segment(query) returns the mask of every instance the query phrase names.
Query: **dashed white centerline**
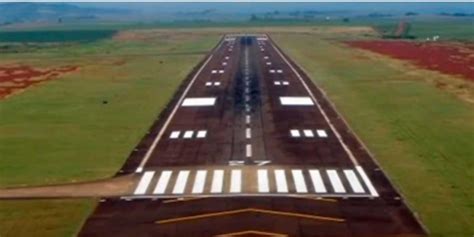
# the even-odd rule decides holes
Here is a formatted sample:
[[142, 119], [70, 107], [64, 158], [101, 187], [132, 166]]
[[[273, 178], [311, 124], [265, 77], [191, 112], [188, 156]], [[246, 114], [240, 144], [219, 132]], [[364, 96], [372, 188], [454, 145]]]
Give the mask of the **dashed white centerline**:
[[250, 115], [246, 115], [246, 124], [250, 124]]
[[249, 139], [251, 138], [251, 128], [246, 128], [246, 138]]
[[252, 148], [251, 144], [246, 144], [246, 157], [251, 157], [252, 155]]

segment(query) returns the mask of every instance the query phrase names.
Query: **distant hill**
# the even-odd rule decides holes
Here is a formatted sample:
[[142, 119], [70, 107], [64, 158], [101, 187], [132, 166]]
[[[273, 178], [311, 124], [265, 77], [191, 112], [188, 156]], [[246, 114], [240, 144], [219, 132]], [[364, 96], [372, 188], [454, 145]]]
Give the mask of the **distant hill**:
[[5, 24], [29, 22], [48, 22], [55, 21], [53, 22], [75, 20], [94, 19], [103, 18], [112, 15], [127, 14], [130, 10], [122, 9], [111, 9], [89, 8], [80, 7], [75, 5], [63, 3], [0, 3], [0, 24]]

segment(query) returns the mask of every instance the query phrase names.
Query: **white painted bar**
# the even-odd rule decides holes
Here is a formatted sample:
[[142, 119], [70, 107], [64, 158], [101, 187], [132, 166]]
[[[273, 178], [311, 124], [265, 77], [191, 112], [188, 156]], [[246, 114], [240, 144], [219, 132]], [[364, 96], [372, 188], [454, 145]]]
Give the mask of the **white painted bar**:
[[348, 180], [351, 187], [354, 193], [364, 193], [364, 190], [355, 173], [353, 170], [345, 170], [343, 171], [345, 175]]
[[214, 82], [214, 86], [220, 86], [221, 84], [221, 82]]
[[252, 148], [251, 144], [246, 144], [246, 157], [251, 157], [252, 155]]
[[224, 170], [214, 170], [213, 175], [213, 177], [211, 187], [211, 193], [221, 193], [222, 191], [223, 186]]
[[190, 171], [186, 170], [182, 171], [181, 170], [178, 174], [175, 185], [172, 191], [173, 194], [183, 194]]
[[319, 170], [309, 170], [309, 172], [313, 185], [314, 189], [316, 193], [327, 193], [327, 190], [325, 186], [320, 173]]
[[217, 70], [212, 70], [211, 72], [212, 74], [216, 74], [217, 72]]
[[250, 124], [250, 115], [246, 115], [246, 124]]
[[285, 171], [281, 169], [279, 169], [274, 171], [277, 188], [277, 192], [280, 193], [288, 193], [288, 187], [286, 178]]
[[199, 138], [205, 138], [207, 134], [207, 131], [205, 130], [199, 130], [197, 133], [196, 137]]
[[281, 82], [279, 81], [274, 81], [274, 85], [281, 85]]
[[264, 60], [265, 58], [266, 60], [270, 58], [268, 56], [264, 56]]
[[309, 129], [305, 129], [304, 131], [303, 129], [304, 136], [307, 137], [314, 137], [314, 135], [313, 131]]
[[225, 59], [228, 60], [229, 58], [229, 56], [225, 56]]
[[293, 129], [291, 130], [290, 131], [290, 135], [293, 137], [300, 137], [301, 135], [299, 131], [300, 130]]
[[219, 74], [223, 74], [224, 72], [224, 70], [219, 70]]
[[378, 192], [376, 190], [370, 180], [361, 166], [356, 166], [356, 170], [358, 171], [367, 187], [369, 190], [372, 196], [377, 197], [379, 196]]
[[210, 82], [206, 82], [205, 85], [207, 86], [211, 86], [213, 84]]
[[203, 106], [212, 106], [215, 104], [216, 98], [212, 97], [203, 97], [199, 98], [186, 98], [181, 105], [182, 106], [186, 107]]
[[154, 171], [146, 171], [142, 176], [134, 192], [135, 195], [141, 195], [145, 194], [150, 183], [155, 173]]
[[257, 171], [258, 185], [258, 191], [261, 193], [268, 193], [269, 191], [268, 173], [269, 172], [265, 169], [260, 169]]
[[289, 82], [287, 81], [283, 81], [283, 85], [289, 85]]
[[241, 192], [242, 172], [241, 170], [232, 170], [231, 173], [231, 180], [230, 189], [230, 193], [239, 193]]
[[193, 194], [199, 193], [203, 193], [207, 172], [206, 170], [198, 170], [196, 174], [192, 191]]
[[246, 128], [246, 138], [249, 139], [251, 138], [251, 128]]
[[310, 106], [314, 105], [314, 103], [310, 97], [280, 97], [280, 101], [282, 105], [306, 105], [304, 106], [310, 105]]
[[316, 132], [317, 132], [318, 136], [324, 138], [328, 137], [328, 136], [325, 130], [318, 129]]
[[307, 186], [306, 186], [302, 170], [292, 170], [292, 174], [295, 186], [296, 192], [299, 193], [307, 193]]
[[223, 62], [222, 65], [225, 66], [227, 65], [227, 62]]
[[283, 70], [280, 69], [275, 72], [282, 74], [280, 73], [283, 73]]
[[275, 73], [275, 70], [271, 69], [273, 70], [269, 70], [269, 73]]
[[336, 170], [328, 170], [326, 171], [329, 177], [329, 179], [333, 188], [335, 193], [345, 193], [346, 191], [338, 175]]
[[164, 194], [166, 190], [167, 186], [172, 174], [172, 171], [163, 171], [161, 174], [159, 179], [153, 192], [153, 194]]
[[271, 65], [272, 63], [271, 62], [267, 62], [266, 65]]
[[179, 136], [181, 132], [179, 131], [173, 131], [170, 135], [169, 139], [170, 138], [171, 139], [175, 139], [179, 138]]
[[194, 131], [190, 130], [189, 130], [185, 132], [183, 136], [184, 139], [188, 139], [192, 138], [192, 137], [194, 133]]

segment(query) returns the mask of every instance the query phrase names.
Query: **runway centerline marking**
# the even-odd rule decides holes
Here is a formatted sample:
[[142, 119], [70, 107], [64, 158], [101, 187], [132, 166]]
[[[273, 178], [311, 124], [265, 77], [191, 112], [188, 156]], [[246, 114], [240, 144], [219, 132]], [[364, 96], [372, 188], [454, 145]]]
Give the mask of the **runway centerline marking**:
[[246, 144], [246, 157], [252, 157], [252, 145], [250, 144]]

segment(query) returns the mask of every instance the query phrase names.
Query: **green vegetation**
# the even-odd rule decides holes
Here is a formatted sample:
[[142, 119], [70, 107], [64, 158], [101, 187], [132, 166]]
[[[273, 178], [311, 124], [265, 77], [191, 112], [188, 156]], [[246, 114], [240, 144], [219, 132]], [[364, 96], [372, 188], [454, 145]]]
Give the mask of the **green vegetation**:
[[110, 37], [117, 32], [113, 30], [72, 30], [70, 31], [22, 31], [4, 32], [0, 32], [0, 42], [60, 42], [65, 42], [78, 41], [82, 42], [86, 41], [94, 41]]
[[406, 197], [431, 231], [432, 236], [468, 236], [474, 234], [474, 189], [472, 183], [474, 176], [472, 172], [474, 152], [474, 106], [460, 100], [454, 96], [433, 86], [422, 79], [428, 75], [423, 70], [413, 74], [413, 69], [397, 68], [390, 64], [392, 59], [376, 59], [336, 42], [323, 40], [316, 35], [277, 34], [273, 37], [291, 56], [305, 68], [318, 85], [325, 90], [355, 131], [375, 154], [377, 159]]
[[[1, 114], [0, 119], [0, 186], [32, 185], [90, 180], [107, 177], [114, 174], [172, 96], [178, 86], [190, 71], [218, 41], [218, 35], [211, 33], [206, 34], [158, 32], [149, 36], [147, 40], [128, 40], [124, 41], [110, 40], [41, 49], [32, 53], [13, 53], [3, 54], [0, 63], [19, 63], [44, 68], [65, 65], [80, 65], [79, 71], [28, 89], [21, 94], [0, 101]], [[95, 200], [60, 200], [28, 201], [0, 201], [0, 236], [48, 236], [73, 236], [79, 229], [82, 223], [94, 206]]]

